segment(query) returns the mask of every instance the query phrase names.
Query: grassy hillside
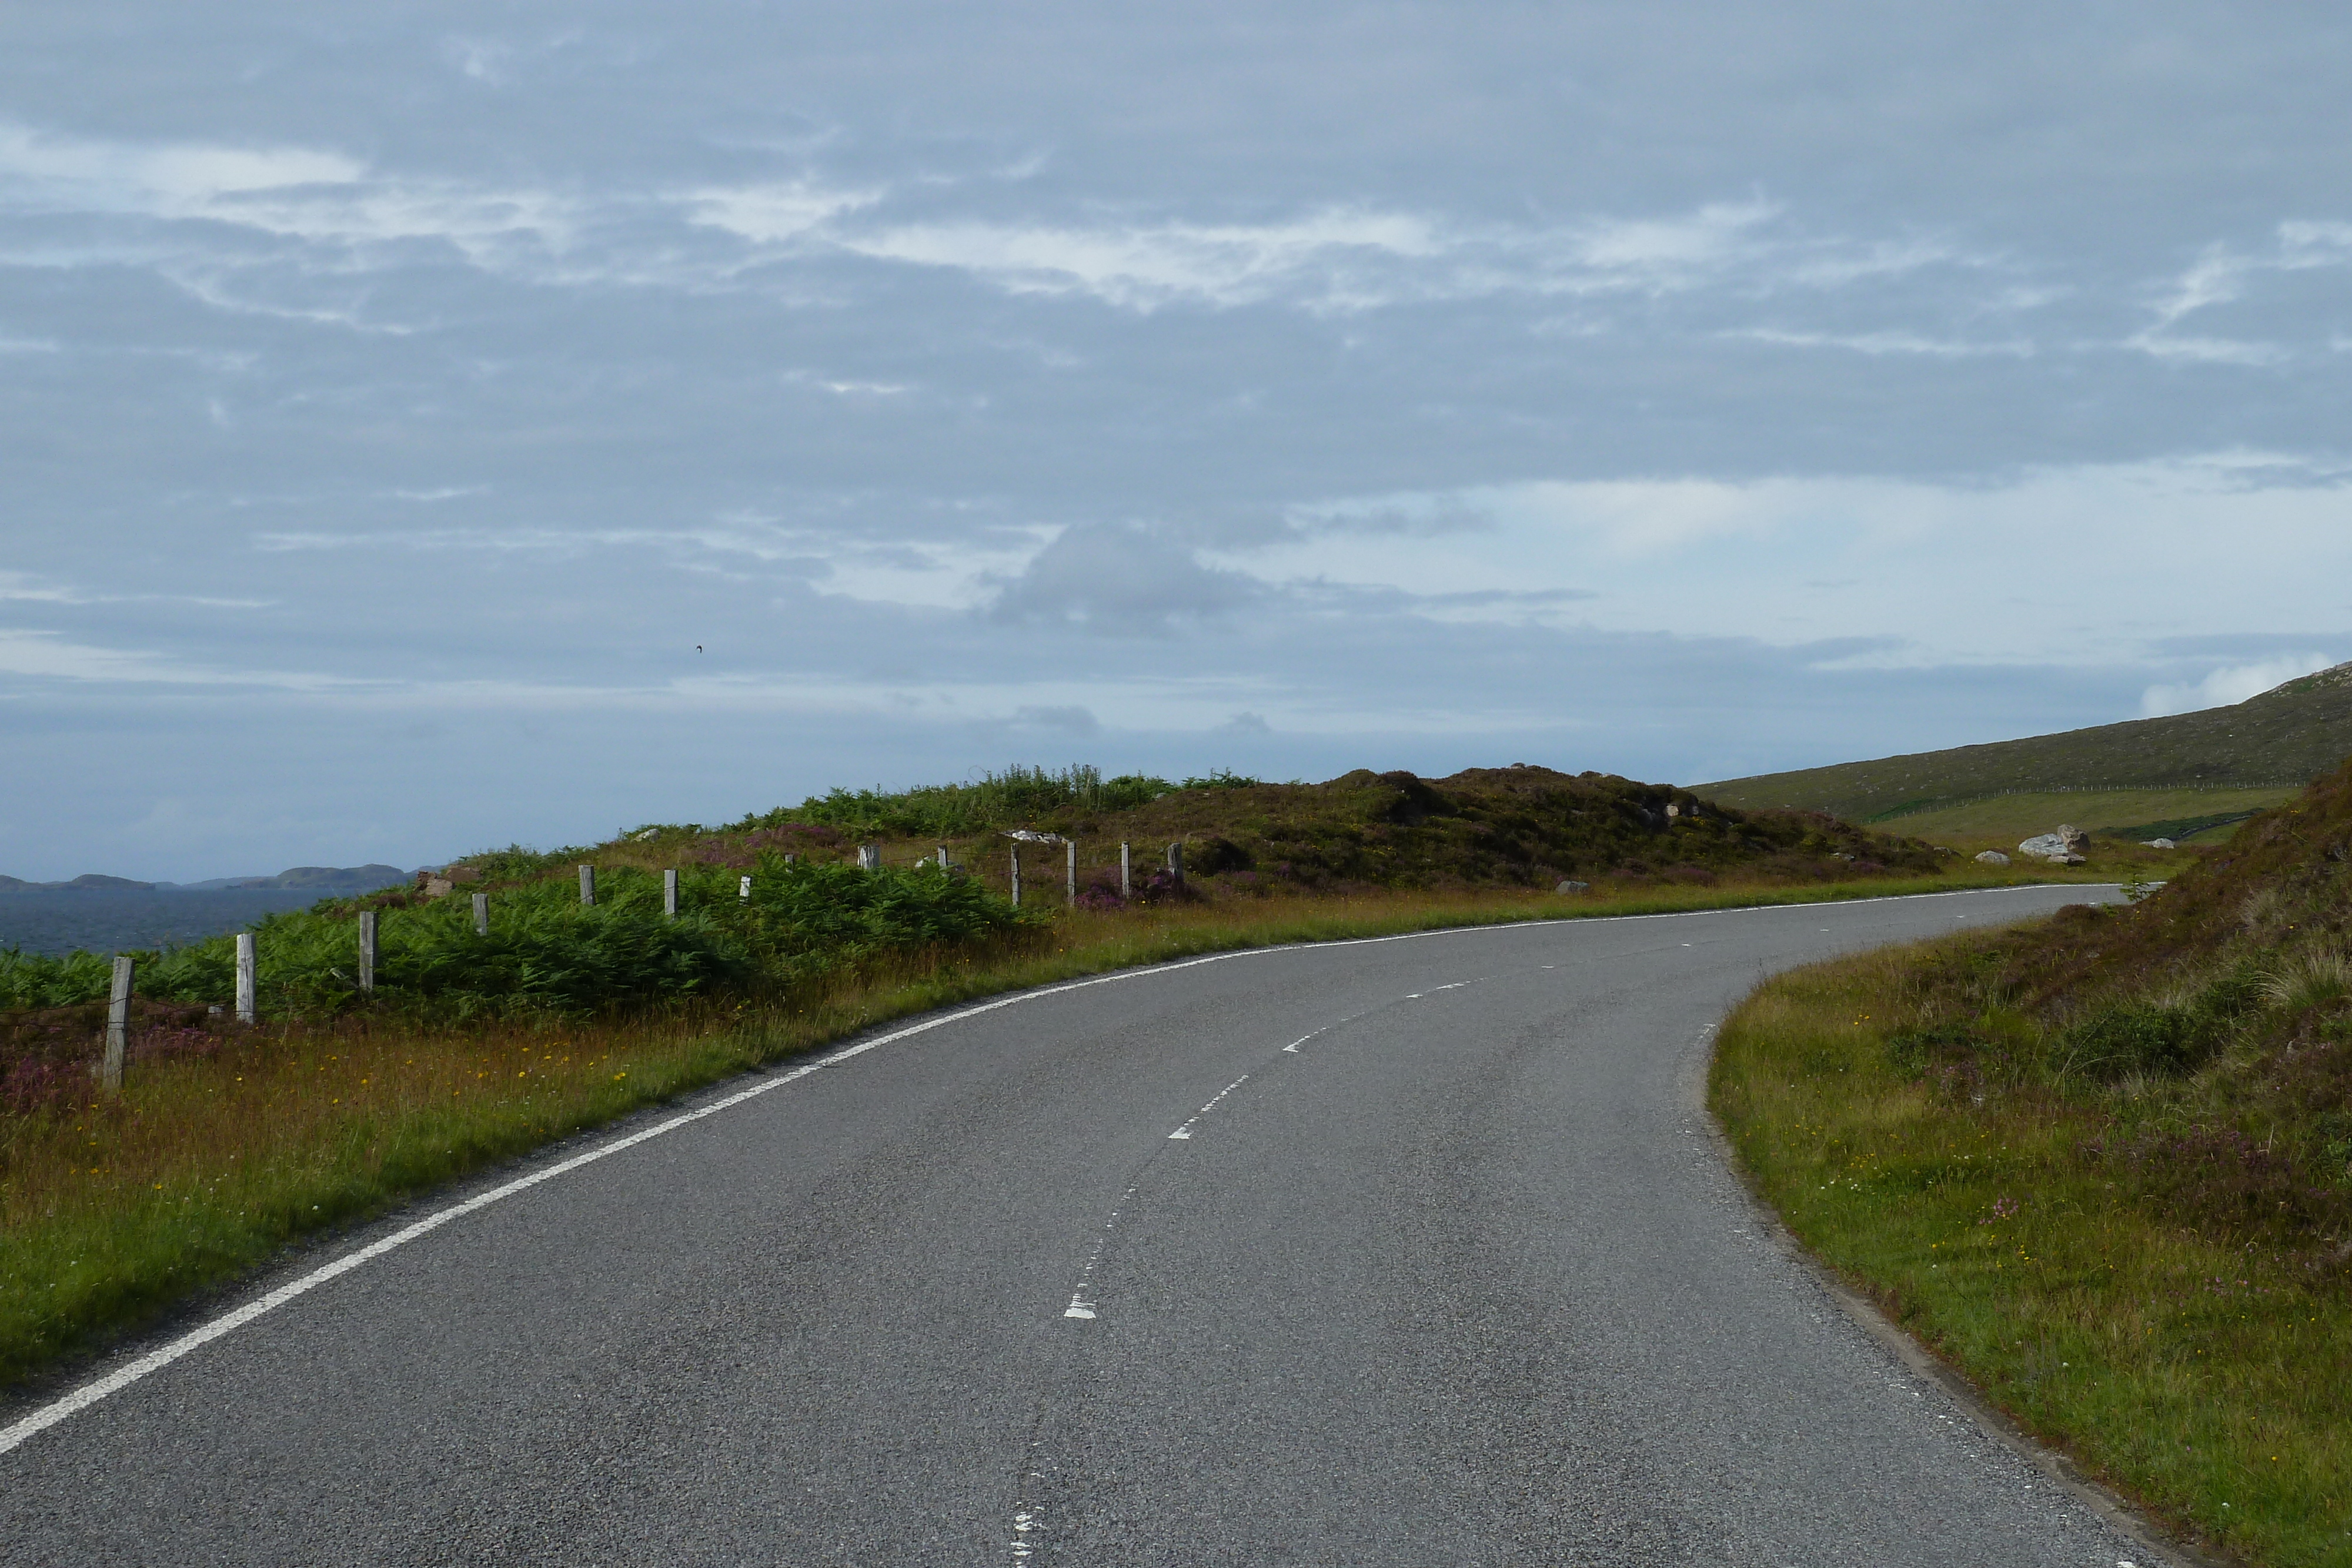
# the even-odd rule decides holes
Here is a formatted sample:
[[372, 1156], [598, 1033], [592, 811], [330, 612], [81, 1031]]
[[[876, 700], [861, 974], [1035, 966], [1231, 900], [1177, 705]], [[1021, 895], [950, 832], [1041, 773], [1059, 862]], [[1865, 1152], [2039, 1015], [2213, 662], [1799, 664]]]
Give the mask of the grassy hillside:
[[[1693, 787], [1696, 794], [1724, 806], [1746, 809], [1779, 807], [1826, 811], [1853, 821], [1892, 821], [1906, 812], [2014, 792], [2128, 789], [2294, 789], [2322, 775], [2352, 754], [2352, 663], [2290, 682], [2236, 706], [2195, 713], [2110, 725], [2041, 737], [1736, 779]], [[2192, 818], [2205, 813], [2182, 809], [2172, 814]]]
[[2136, 905], [2070, 909], [2049, 922], [1823, 965], [1769, 983], [1726, 1023], [1712, 1100], [1757, 1183], [1799, 1236], [2027, 1425], [2186, 1529], [2256, 1563], [2352, 1565], [2352, 1428], [2342, 1417], [2352, 1373], [2352, 764], [2241, 830]]
[[2128, 789], [2020, 792], [1894, 813], [1878, 819], [1877, 826], [1971, 853], [1982, 848], [2012, 849], [2022, 839], [2068, 821], [2100, 838], [2133, 843], [2161, 837], [2206, 848], [2228, 840], [2248, 818], [2292, 800], [2299, 791], [2284, 787], [2257, 789]]
[[[847, 856], [860, 841], [880, 843], [887, 864], [908, 862], [942, 843], [978, 877], [998, 883], [1007, 874], [1007, 829], [1028, 828], [1077, 840], [1082, 869], [1099, 894], [1115, 894], [1118, 844], [1131, 843], [1139, 873], [1163, 863], [1168, 844], [1183, 842], [1188, 876], [1208, 894], [1551, 887], [1560, 880], [1703, 883], [1735, 875], [1745, 881], [1814, 881], [1864, 874], [1934, 873], [1944, 861], [1923, 843], [1800, 813], [1709, 809], [1689, 791], [1590, 772], [1574, 776], [1517, 765], [1426, 780], [1409, 773], [1358, 770], [1320, 784], [1276, 784], [1223, 775], [1179, 785], [1136, 778], [1102, 780], [1088, 768], [1056, 774], [1017, 770], [968, 786], [887, 794], [834, 794], [710, 831], [693, 825], [644, 829], [603, 852], [646, 864], [747, 863], [763, 849], [793, 850], [822, 859]], [[1061, 852], [1037, 846], [1024, 852], [1031, 888], [1060, 886]]]

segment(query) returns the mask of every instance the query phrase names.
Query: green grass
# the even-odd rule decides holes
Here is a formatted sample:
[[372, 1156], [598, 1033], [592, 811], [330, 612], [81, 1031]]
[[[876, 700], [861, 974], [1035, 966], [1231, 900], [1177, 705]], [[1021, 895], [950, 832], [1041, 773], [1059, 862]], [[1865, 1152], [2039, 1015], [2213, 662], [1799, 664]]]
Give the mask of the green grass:
[[2352, 1564], [2352, 1425], [2343, 1416], [2352, 1362], [2352, 766], [2253, 821], [2153, 894], [2125, 909], [2072, 909], [2044, 923], [1823, 965], [1769, 982], [1726, 1022], [1711, 1075], [1711, 1102], [1752, 1179], [1798, 1237], [2027, 1426], [2175, 1524], [2263, 1564]]
[[2315, 1279], [2307, 1250], [2254, 1239], [2223, 1226], [2193, 1226], [2117, 1163], [2086, 1157], [2085, 1145], [2115, 1134], [2100, 1104], [2012, 1088], [1973, 1100], [1946, 1097], [1889, 1063], [1887, 1036], [1917, 1021], [1916, 957], [1896, 951], [1808, 970], [1769, 983], [1726, 1024], [1713, 1072], [1711, 1099], [1748, 1173], [1800, 1239], [2027, 1427], [2174, 1525], [2261, 1563], [2315, 1567], [2352, 1563], [2352, 1424], [2345, 1420], [2345, 1390], [2352, 1385], [2352, 1312], [2340, 1273]]
[[1077, 911], [951, 947], [880, 953], [762, 1004], [703, 998], [635, 1017], [496, 1016], [436, 1025], [415, 1012], [350, 1013], [194, 1037], [198, 1050], [134, 1057], [120, 1100], [84, 1096], [0, 1118], [0, 1384], [22, 1383], [239, 1277], [288, 1246], [549, 1142], [765, 1062], [811, 1050], [886, 1019], [1021, 987], [1213, 951], [1559, 916], [1597, 916], [1864, 897], [2025, 881], [1970, 869], [1967, 875], [1794, 887], [1624, 888], [1571, 900], [1548, 894], [1387, 893], [1355, 897], [1248, 899], [1112, 912]]
[[[2039, 737], [1696, 785], [1697, 794], [1728, 807], [1822, 810], [1853, 821], [1888, 818], [1898, 811], [1950, 806], [2010, 792], [2135, 789], [2293, 789], [2326, 772], [2352, 754], [2352, 665], [2297, 679], [2235, 706], [2165, 717], [2125, 722]], [[2069, 812], [2054, 821], [2081, 821]]]

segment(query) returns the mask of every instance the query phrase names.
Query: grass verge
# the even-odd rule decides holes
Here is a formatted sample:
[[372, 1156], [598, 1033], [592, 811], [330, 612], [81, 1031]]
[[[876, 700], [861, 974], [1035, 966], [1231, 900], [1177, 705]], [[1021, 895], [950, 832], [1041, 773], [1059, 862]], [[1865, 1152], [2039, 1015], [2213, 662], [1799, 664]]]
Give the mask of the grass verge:
[[1591, 897], [1391, 893], [1345, 898], [1277, 898], [1101, 913], [1068, 911], [1048, 925], [954, 949], [891, 956], [773, 1004], [701, 1003], [609, 1019], [524, 1018], [428, 1025], [409, 1015], [352, 1014], [230, 1034], [211, 1052], [133, 1059], [120, 1099], [88, 1098], [0, 1117], [0, 1387], [22, 1385], [245, 1274], [295, 1241], [362, 1220], [428, 1189], [728, 1076], [827, 1044], [888, 1019], [1055, 980], [1223, 950], [1567, 916], [1593, 917], [1885, 896], [2023, 883], [2026, 876], [1973, 875], [1820, 885], [1600, 893]]
[[2259, 1564], [2352, 1565], [2351, 1305], [2341, 1270], [2323, 1267], [2274, 1228], [2184, 1216], [2178, 1188], [2198, 1152], [2187, 1139], [2141, 1141], [2135, 1159], [2116, 1159], [2118, 1116], [2172, 1114], [2200, 1090], [2137, 1079], [2092, 1093], [2021, 1079], [1923, 1077], [1903, 1064], [1903, 1044], [1940, 1017], [1928, 975], [1967, 971], [2006, 939], [1974, 936], [1818, 966], [1768, 982], [1726, 1022], [1711, 1073], [1710, 1101], [1754, 1184], [1806, 1246], [2023, 1425], [2175, 1528]]

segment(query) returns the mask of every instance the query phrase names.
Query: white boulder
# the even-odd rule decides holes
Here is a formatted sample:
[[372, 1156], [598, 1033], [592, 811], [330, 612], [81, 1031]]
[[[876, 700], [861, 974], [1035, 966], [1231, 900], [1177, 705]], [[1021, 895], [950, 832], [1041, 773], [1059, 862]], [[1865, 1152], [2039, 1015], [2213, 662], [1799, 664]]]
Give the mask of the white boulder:
[[2018, 844], [2018, 852], [2028, 857], [2055, 863], [2083, 864], [2089, 843], [2088, 835], [2073, 824], [2063, 824], [2051, 832], [2031, 838]]
[[1995, 850], [1988, 850], [1979, 853], [1973, 857], [1977, 862], [1993, 865], [2007, 865], [2011, 863], [2010, 855]]

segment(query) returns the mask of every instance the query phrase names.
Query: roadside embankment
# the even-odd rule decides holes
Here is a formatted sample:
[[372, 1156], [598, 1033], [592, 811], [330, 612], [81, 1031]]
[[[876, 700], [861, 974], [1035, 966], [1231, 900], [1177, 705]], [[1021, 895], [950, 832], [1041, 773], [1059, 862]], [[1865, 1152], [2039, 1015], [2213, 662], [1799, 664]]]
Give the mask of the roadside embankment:
[[2021, 1423], [2185, 1531], [2261, 1564], [2352, 1564], [2352, 1425], [2343, 1415], [2352, 1378], [2352, 768], [2246, 825], [2231, 843], [2136, 904], [1842, 960], [1769, 981], [1726, 1022], [1713, 1070], [1710, 1100], [1752, 1181], [1801, 1241]]

